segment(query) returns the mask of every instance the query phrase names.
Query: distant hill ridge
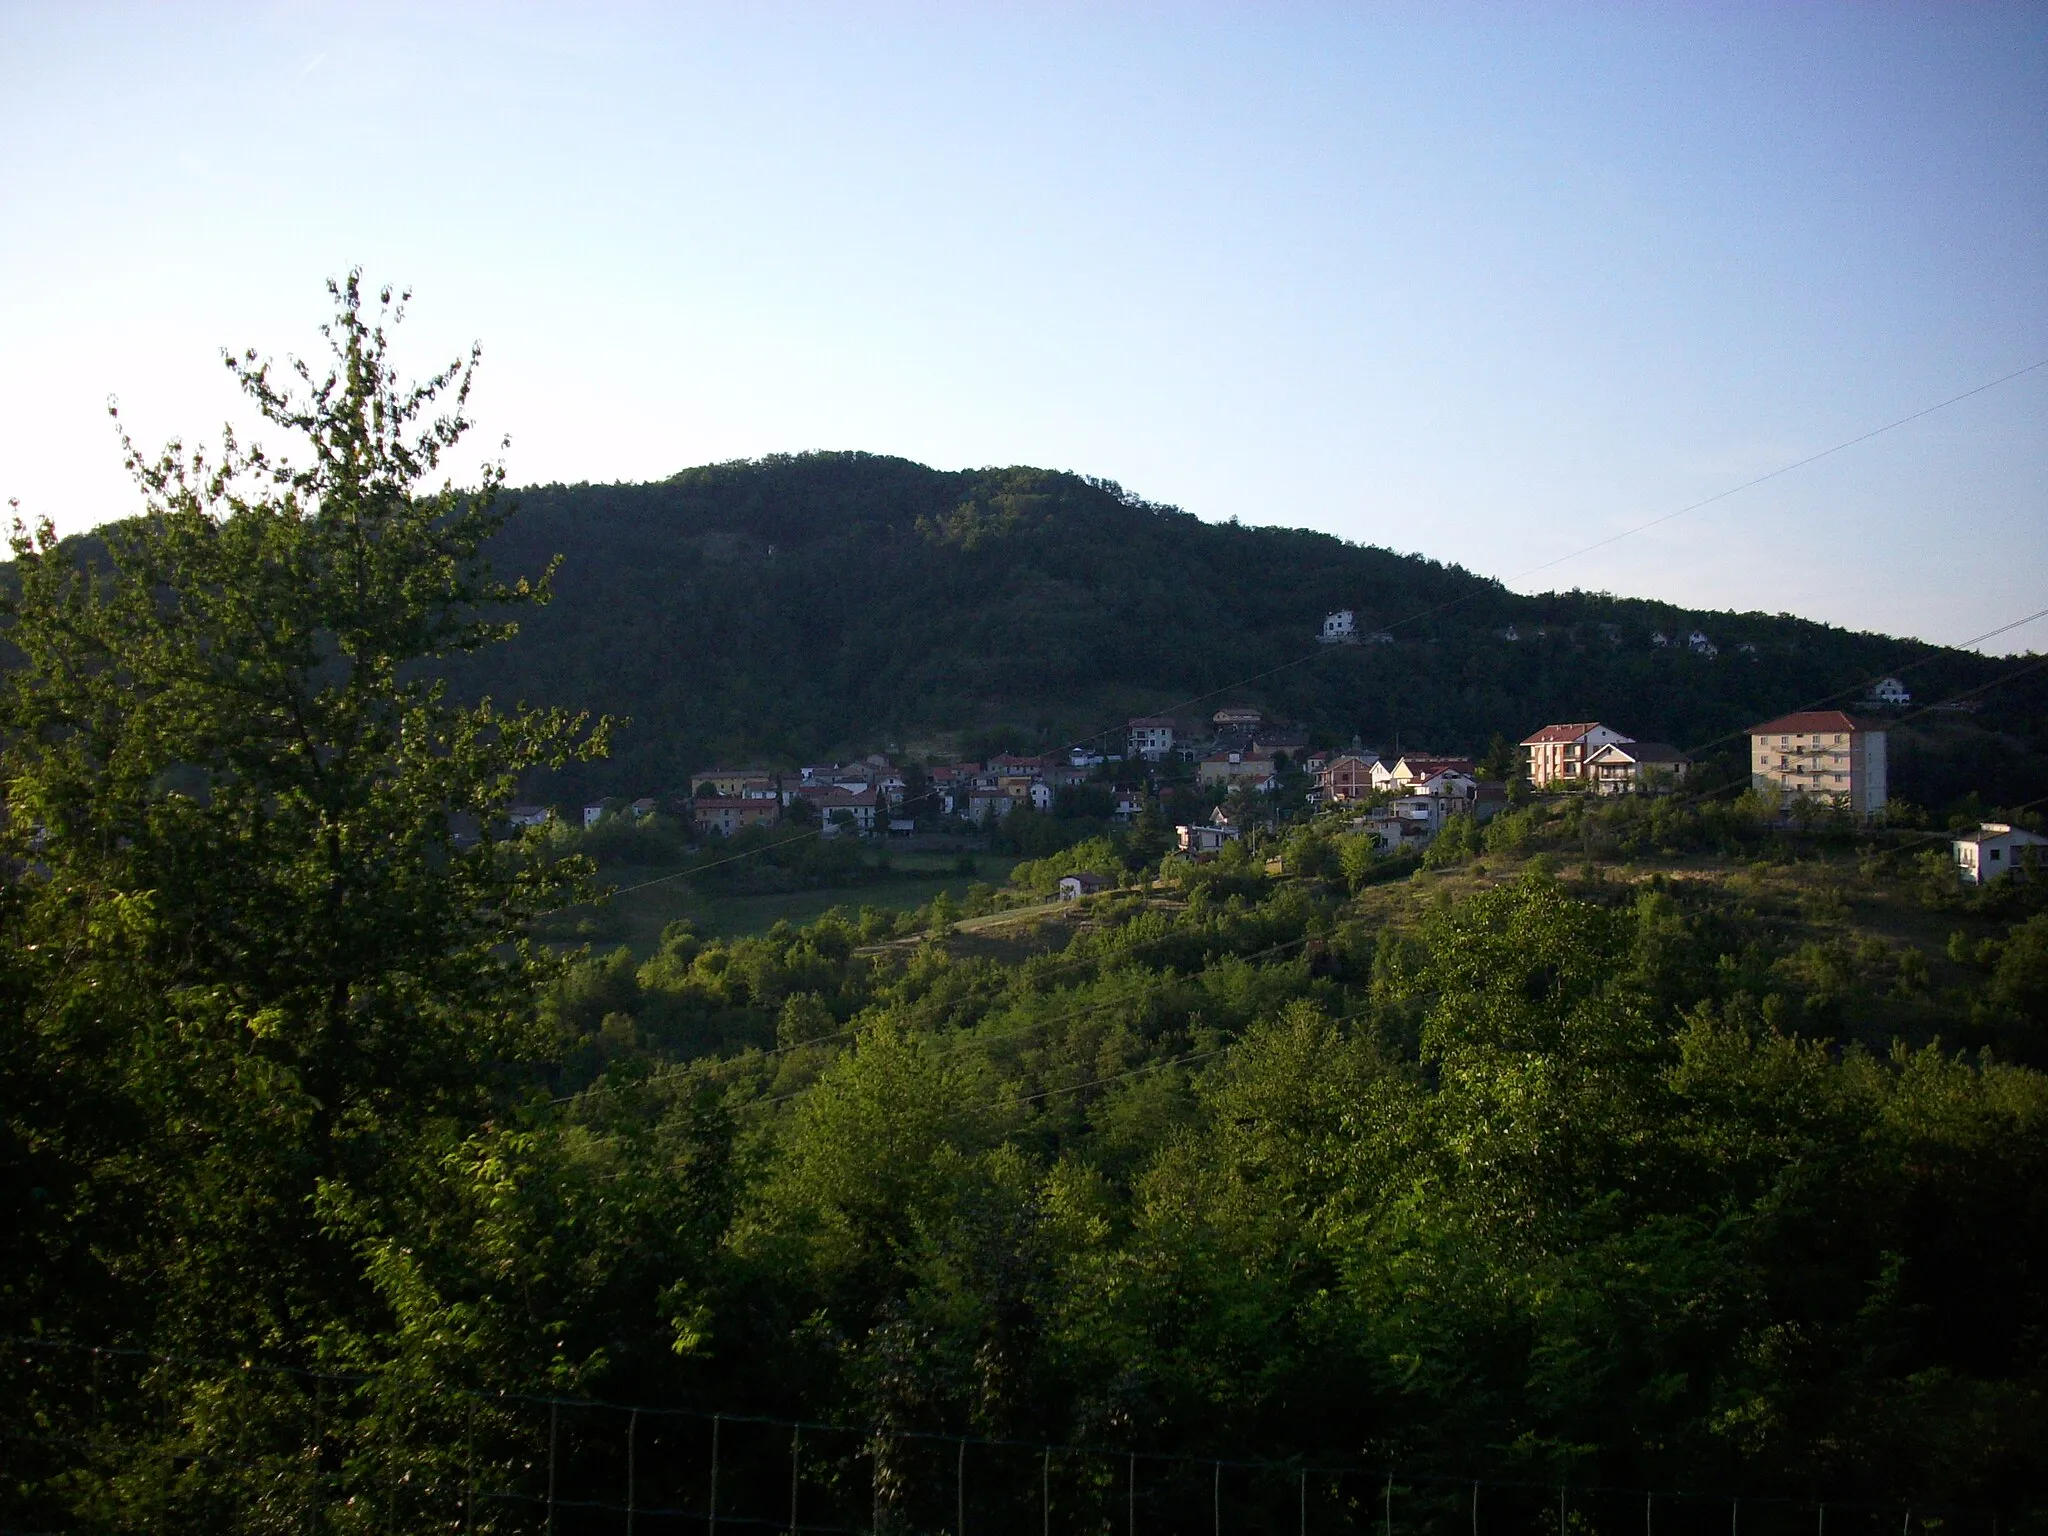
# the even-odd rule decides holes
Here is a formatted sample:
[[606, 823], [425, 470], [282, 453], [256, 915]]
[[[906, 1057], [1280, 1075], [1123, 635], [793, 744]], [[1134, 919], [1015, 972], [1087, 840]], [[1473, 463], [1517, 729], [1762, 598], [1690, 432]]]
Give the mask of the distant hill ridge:
[[[867, 453], [814, 453], [692, 468], [657, 484], [526, 487], [494, 557], [505, 572], [528, 572], [563, 554], [554, 605], [528, 618], [518, 639], [457, 669], [464, 689], [632, 716], [611, 760], [551, 787], [562, 794], [667, 790], [713, 759], [785, 758], [961, 737], [968, 747], [1052, 745], [1114, 729], [1127, 717], [1211, 695], [1204, 707], [1248, 702], [1342, 740], [1471, 751], [1555, 719], [1603, 718], [1636, 736], [1692, 745], [1911, 663], [1922, 699], [1982, 683], [2011, 664], [1779, 615], [1716, 613], [1580, 592], [1522, 597], [1462, 568], [1301, 529], [1217, 524], [1131, 496], [1109, 481], [1026, 467], [947, 472]], [[1318, 646], [1324, 613], [1354, 608], [1360, 631], [1392, 630], [1393, 645]], [[1697, 629], [1720, 647], [1712, 658], [1651, 642]], [[2021, 712], [2039, 725], [2038, 689]]]

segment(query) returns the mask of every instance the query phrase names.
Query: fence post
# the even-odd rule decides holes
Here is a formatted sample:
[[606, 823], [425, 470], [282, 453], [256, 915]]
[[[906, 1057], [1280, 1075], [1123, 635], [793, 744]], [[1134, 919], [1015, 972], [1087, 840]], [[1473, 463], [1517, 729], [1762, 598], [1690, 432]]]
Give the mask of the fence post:
[[1394, 1475], [1391, 1469], [1386, 1479], [1384, 1500], [1385, 1536], [1392, 1536], [1393, 1529], [1392, 1514], [1392, 1503]]
[[1653, 1525], [1653, 1508], [1654, 1492], [1646, 1493], [1645, 1502], [1645, 1536], [1654, 1536]]
[[798, 1513], [800, 1482], [800, 1427], [794, 1427], [792, 1435], [791, 1460], [790, 1508], [789, 1529], [793, 1536], [799, 1529]]
[[1050, 1530], [1050, 1454], [1051, 1448], [1048, 1444], [1043, 1450], [1041, 1499], [1042, 1505], [1042, 1530], [1045, 1536], [1049, 1536]]
[[[1135, 1536], [1136, 1464], [1135, 1452], [1129, 1455], [1127, 1479], [1127, 1536]], [[1994, 1528], [1993, 1536], [1997, 1536]]]
[[1219, 1460], [1213, 1464], [1212, 1495], [1213, 1528], [1216, 1536], [1221, 1536], [1221, 1518], [1220, 1487], [1222, 1464]]
[[1473, 1536], [1478, 1536], [1479, 1522], [1480, 1482], [1475, 1479], [1472, 1486], [1471, 1515], [1471, 1524]]
[[637, 1508], [637, 1428], [640, 1411], [637, 1407], [630, 1412], [629, 1425], [627, 1469], [626, 1527], [627, 1536], [634, 1536]]
[[475, 1474], [474, 1397], [467, 1398], [465, 1434], [465, 1468], [463, 1514], [463, 1529], [466, 1534], [473, 1530], [473, 1509]]
[[1739, 1536], [1739, 1508], [1740, 1502], [1739, 1497], [1731, 1499], [1731, 1521], [1730, 1536]]
[[958, 1443], [956, 1466], [956, 1536], [965, 1536], [966, 1529], [965, 1508], [965, 1456], [967, 1445], [967, 1440], [963, 1436]]
[[1567, 1494], [1566, 1485], [1561, 1482], [1559, 1492], [1559, 1536], [1566, 1536], [1567, 1526]]
[[550, 1426], [547, 1473], [547, 1506], [546, 1529], [552, 1535], [555, 1525], [559, 1400], [550, 1398]]
[[714, 1536], [718, 1520], [718, 1491], [720, 1448], [721, 1416], [714, 1414], [712, 1422], [712, 1438], [707, 1517], [708, 1531]]
[[[319, 1517], [322, 1501], [322, 1469], [324, 1458], [324, 1400], [325, 1376], [315, 1377], [314, 1425], [312, 1453], [312, 1505], [308, 1512], [308, 1531], [316, 1530], [323, 1523]], [[94, 1397], [99, 1399], [98, 1377], [100, 1352], [96, 1347], [92, 1352], [94, 1376]]]
[[1300, 1506], [1299, 1515], [1299, 1529], [1302, 1536], [1306, 1536], [1307, 1530], [1306, 1507], [1307, 1498], [1306, 1479], [1306, 1467], [1300, 1470], [1299, 1501]]

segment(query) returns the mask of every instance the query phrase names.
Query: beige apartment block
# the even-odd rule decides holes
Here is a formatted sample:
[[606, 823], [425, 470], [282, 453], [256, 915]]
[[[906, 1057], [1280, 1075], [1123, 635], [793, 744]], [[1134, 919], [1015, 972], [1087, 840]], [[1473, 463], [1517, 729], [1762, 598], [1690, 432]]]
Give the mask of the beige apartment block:
[[1886, 731], [1838, 710], [1798, 712], [1750, 728], [1752, 781], [1755, 788], [1776, 790], [1781, 795], [1840, 807], [1860, 818], [1875, 815], [1888, 802]]

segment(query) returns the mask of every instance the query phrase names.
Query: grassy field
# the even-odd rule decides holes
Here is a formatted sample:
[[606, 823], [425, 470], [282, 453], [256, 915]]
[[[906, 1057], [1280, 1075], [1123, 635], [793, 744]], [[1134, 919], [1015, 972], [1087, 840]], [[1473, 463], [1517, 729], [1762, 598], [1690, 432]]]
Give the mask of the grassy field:
[[951, 855], [896, 855], [890, 878], [848, 886], [764, 894], [730, 894], [701, 890], [671, 869], [618, 865], [601, 870], [601, 878], [618, 892], [602, 904], [571, 909], [543, 926], [541, 937], [548, 942], [569, 944], [586, 942], [607, 947], [626, 943], [638, 956], [652, 954], [667, 923], [687, 916], [707, 935], [737, 937], [764, 932], [781, 919], [803, 925], [834, 907], [903, 910], [923, 906], [943, 891], [959, 899], [976, 882], [1001, 887], [1017, 860], [1007, 856], [980, 854], [973, 875], [953, 874]]

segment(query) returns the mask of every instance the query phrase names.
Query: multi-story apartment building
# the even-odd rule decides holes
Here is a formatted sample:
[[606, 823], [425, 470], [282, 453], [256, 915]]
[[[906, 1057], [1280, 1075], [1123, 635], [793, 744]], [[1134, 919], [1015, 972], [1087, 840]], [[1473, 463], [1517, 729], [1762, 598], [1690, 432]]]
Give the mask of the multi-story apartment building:
[[1633, 739], [1598, 722], [1579, 722], [1548, 725], [1521, 743], [1525, 777], [1532, 786], [1575, 785], [1585, 780], [1585, 761], [1601, 747], [1611, 744], [1627, 744]]
[[1882, 810], [1887, 800], [1887, 732], [1838, 710], [1796, 712], [1749, 728], [1753, 785], [1759, 789], [1772, 789], [1784, 795], [1839, 806], [1862, 818]]

